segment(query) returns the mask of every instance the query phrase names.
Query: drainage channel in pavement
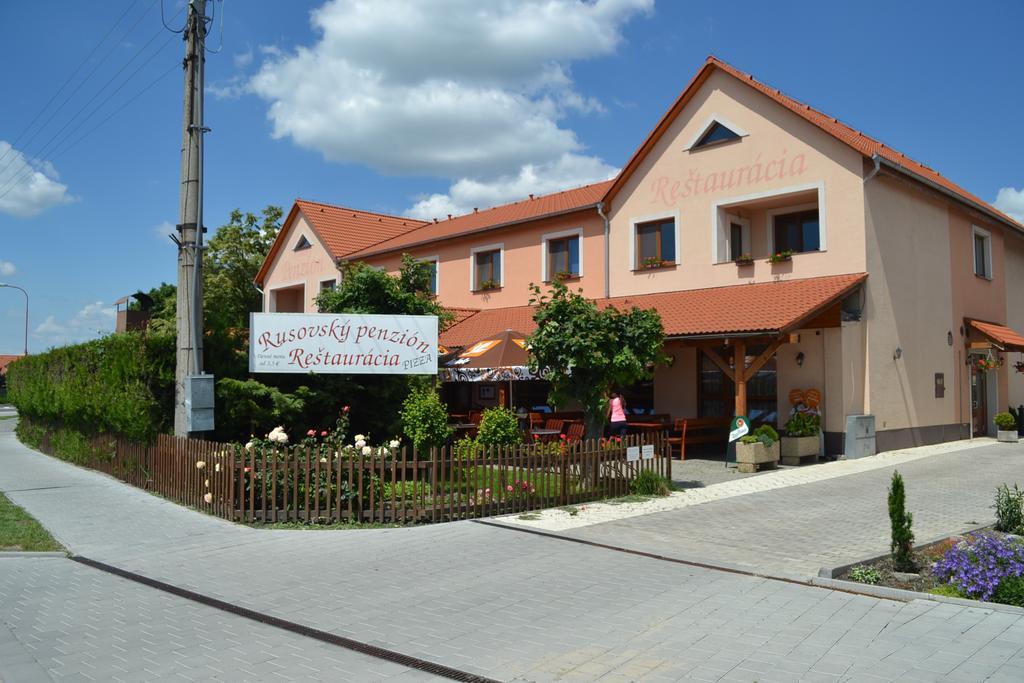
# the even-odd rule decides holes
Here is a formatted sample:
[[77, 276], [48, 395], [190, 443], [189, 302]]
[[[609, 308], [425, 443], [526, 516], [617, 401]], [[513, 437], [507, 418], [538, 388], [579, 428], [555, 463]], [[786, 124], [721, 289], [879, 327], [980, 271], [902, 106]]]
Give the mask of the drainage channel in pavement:
[[81, 564], [223, 611], [356, 652], [449, 679], [469, 683], [499, 683], [495, 680], [351, 639], [293, 622], [191, 591], [126, 570], [75, 554], [70, 559]]
[[686, 560], [594, 541], [564, 536], [550, 532], [482, 520], [475, 519], [470, 521], [482, 525], [564, 541], [676, 564], [767, 580], [777, 581], [785, 583], [875, 598], [880, 597], [873, 593], [832, 585], [823, 585], [810, 580], [761, 573], [737, 568], [690, 560]]

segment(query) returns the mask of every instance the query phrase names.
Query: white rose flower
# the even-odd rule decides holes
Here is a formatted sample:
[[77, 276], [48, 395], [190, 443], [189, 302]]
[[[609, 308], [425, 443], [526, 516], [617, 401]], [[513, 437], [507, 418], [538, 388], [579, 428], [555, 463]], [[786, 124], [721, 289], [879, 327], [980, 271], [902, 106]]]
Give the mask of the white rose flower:
[[203, 498], [206, 503], [211, 503], [213, 499], [212, 493], [207, 492], [204, 496]]
[[363, 446], [361, 451], [362, 455], [366, 456], [371, 455], [373, 451], [371, 447], [369, 446]]
[[208, 488], [209, 488], [209, 479], [206, 479], [204, 482], [204, 486]]
[[367, 445], [365, 440], [363, 439], [357, 439], [355, 443], [355, 447], [358, 448], [362, 449], [363, 448]]
[[252, 451], [255, 445], [253, 441], [250, 440], [250, 441], [246, 443], [244, 447], [246, 451]]
[[365, 441], [366, 437], [366, 436], [361, 434], [357, 434], [354, 438], [355, 441]]
[[216, 463], [215, 466], [215, 472], [220, 472], [221, 470], [221, 465], [220, 463]]
[[399, 447], [400, 445], [400, 441], [398, 440], [392, 440], [389, 444], [390, 448], [394, 449]]
[[205, 467], [206, 463], [205, 462], [200, 460], [195, 463], [196, 468], [201, 470]]

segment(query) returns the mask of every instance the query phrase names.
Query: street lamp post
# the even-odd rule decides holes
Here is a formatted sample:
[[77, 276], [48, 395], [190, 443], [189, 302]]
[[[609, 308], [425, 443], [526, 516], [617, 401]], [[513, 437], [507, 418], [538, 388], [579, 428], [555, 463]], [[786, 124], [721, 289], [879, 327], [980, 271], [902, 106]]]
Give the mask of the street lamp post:
[[0, 288], [13, 288], [21, 291], [25, 297], [25, 320], [24, 343], [24, 355], [28, 356], [28, 341], [29, 319], [29, 299], [27, 291], [21, 287], [16, 285], [5, 283], [0, 283]]

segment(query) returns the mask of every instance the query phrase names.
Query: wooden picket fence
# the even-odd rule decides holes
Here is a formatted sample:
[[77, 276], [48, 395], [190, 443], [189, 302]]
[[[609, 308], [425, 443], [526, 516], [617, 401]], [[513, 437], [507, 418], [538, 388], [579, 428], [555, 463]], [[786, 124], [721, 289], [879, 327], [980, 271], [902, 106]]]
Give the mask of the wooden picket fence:
[[[671, 452], [665, 432], [625, 437], [620, 443], [585, 442], [526, 445], [506, 448], [481, 447], [469, 452], [450, 446], [421, 453], [414, 449], [375, 449], [371, 455], [337, 453], [321, 445], [244, 449], [239, 446], [161, 435], [153, 445], [139, 445], [117, 437], [93, 438], [91, 451], [77, 462], [175, 501], [226, 519], [248, 523], [292, 522], [314, 524], [346, 522], [415, 523], [449, 521], [531, 511], [627, 495], [635, 478], [646, 470], [668, 478]], [[52, 454], [48, 438], [44, 438], [41, 450]]]

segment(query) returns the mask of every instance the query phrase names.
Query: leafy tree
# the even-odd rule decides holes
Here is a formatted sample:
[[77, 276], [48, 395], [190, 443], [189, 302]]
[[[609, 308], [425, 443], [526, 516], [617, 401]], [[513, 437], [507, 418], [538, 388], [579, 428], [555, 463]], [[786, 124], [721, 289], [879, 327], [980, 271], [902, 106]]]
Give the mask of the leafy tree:
[[888, 495], [888, 507], [891, 524], [891, 552], [894, 569], [900, 572], [913, 572], [916, 568], [913, 557], [913, 547], [914, 535], [912, 529], [912, 514], [905, 510], [905, 491], [903, 479], [898, 471], [894, 471], [892, 477]]
[[261, 296], [253, 282], [281, 227], [282, 208], [269, 204], [260, 214], [244, 213], [237, 209], [231, 212], [228, 223], [220, 227], [208, 242], [204, 254], [203, 286], [205, 327], [209, 329], [247, 329], [249, 322], [249, 312], [261, 310]]
[[406, 315], [435, 315], [439, 317], [439, 329], [444, 329], [453, 319], [453, 315], [442, 307], [434, 298], [430, 291], [430, 271], [427, 265], [404, 253], [399, 274], [395, 276], [361, 262], [348, 263], [343, 266], [341, 284], [338, 288], [321, 292], [315, 301], [320, 312], [339, 313], [387, 314]]
[[447, 409], [436, 392], [432, 387], [423, 386], [413, 389], [404, 402], [401, 413], [404, 434], [411, 440], [415, 448], [421, 451], [433, 447], [441, 447], [451, 436], [452, 430], [448, 425], [448, 416]]
[[539, 286], [531, 284], [532, 297], [530, 303], [538, 305], [533, 317], [539, 328], [528, 338], [531, 369], [544, 369], [552, 386], [550, 401], [556, 405], [564, 404], [567, 399], [576, 399], [585, 411], [586, 437], [592, 440], [601, 436], [606, 416], [608, 391], [613, 387], [631, 385], [651, 376], [654, 364], [662, 362], [664, 334], [660, 316], [655, 310], [644, 310], [634, 307], [627, 311], [620, 311], [613, 307], [599, 308], [596, 303], [571, 290], [557, 278], [551, 285], [548, 295], [543, 295]]

